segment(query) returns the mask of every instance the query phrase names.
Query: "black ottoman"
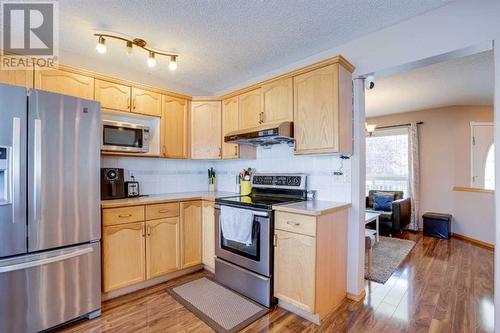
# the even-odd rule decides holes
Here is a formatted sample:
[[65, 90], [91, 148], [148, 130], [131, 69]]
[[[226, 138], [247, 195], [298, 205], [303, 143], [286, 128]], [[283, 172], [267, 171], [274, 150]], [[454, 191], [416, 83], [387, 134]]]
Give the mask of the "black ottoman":
[[451, 236], [451, 227], [452, 215], [439, 213], [428, 212], [423, 215], [423, 232], [425, 236], [431, 236], [443, 239], [449, 239]]

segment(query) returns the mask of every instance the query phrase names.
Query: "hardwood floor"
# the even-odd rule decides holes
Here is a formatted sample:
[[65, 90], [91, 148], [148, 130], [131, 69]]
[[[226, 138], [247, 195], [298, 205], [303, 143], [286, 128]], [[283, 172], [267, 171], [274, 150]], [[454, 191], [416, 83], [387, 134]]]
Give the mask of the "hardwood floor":
[[[364, 301], [356, 302], [346, 300], [337, 310], [326, 317], [321, 326], [317, 326], [278, 307], [242, 331], [245, 332], [381, 332], [385, 333], [398, 332], [493, 332], [493, 251], [480, 247], [459, 239], [440, 240], [406, 232], [399, 237], [414, 240], [418, 243], [385, 285], [366, 281], [366, 297]], [[103, 303], [103, 316], [90, 321], [83, 320], [66, 327], [59, 332], [213, 332], [210, 328], [188, 311], [165, 292], [167, 287], [184, 283], [211, 274], [202, 271]]]

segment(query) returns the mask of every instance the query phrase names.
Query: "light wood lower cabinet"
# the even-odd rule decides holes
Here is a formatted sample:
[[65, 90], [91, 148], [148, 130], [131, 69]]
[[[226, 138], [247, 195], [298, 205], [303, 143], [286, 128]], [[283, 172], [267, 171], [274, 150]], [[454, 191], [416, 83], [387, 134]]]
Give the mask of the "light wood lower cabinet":
[[181, 202], [181, 211], [182, 229], [181, 233], [182, 241], [182, 268], [193, 266], [202, 263], [202, 201]]
[[203, 202], [202, 213], [202, 219], [203, 251], [202, 260], [203, 264], [213, 269], [215, 268], [215, 259], [214, 261], [215, 253], [215, 225], [214, 206], [214, 202]]
[[163, 275], [180, 269], [180, 222], [179, 217], [171, 217], [146, 222], [146, 263], [147, 271], [146, 278], [149, 279]]
[[309, 216], [280, 212], [275, 212], [276, 226], [274, 243], [275, 249], [274, 294], [278, 299], [294, 306], [313, 315], [318, 321], [338, 306], [346, 296], [347, 282], [347, 220], [348, 208], [319, 216]]
[[113, 226], [107, 226], [103, 228], [103, 291], [106, 292], [125, 287], [145, 280], [145, 226], [143, 222], [132, 223]]

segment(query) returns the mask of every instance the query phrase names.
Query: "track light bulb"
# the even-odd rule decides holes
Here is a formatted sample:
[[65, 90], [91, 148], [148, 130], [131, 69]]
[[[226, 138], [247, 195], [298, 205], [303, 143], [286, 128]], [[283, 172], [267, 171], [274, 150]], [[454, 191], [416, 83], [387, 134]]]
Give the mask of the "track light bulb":
[[148, 58], [147, 63], [149, 67], [155, 67], [156, 64], [155, 53], [150, 51], [149, 53], [149, 57]]
[[126, 41], [126, 53], [127, 55], [131, 55], [132, 54], [133, 46], [132, 42], [130, 41]]
[[107, 48], [105, 42], [105, 38], [103, 36], [99, 36], [98, 41], [98, 43], [96, 45], [96, 49], [98, 53], [103, 54], [107, 52]]
[[177, 69], [177, 56], [171, 56], [170, 59], [169, 65], [169, 69], [172, 70], [172, 71]]

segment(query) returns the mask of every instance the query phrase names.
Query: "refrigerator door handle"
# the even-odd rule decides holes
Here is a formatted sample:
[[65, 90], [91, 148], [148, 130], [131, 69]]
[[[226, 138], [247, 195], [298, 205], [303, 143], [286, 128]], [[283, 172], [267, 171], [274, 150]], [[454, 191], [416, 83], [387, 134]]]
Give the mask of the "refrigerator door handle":
[[81, 256], [93, 252], [93, 247], [88, 247], [86, 248], [82, 248], [78, 249], [56, 256], [40, 259], [22, 263], [2, 266], [0, 263], [0, 273], [4, 273], [36, 267], [65, 260], [76, 257]]
[[20, 173], [21, 153], [20, 152], [21, 146], [20, 142], [21, 138], [21, 120], [18, 116], [13, 118], [12, 145], [12, 150], [10, 170], [10, 189], [9, 198], [13, 204], [11, 205], [12, 211], [12, 223], [16, 223], [18, 219], [17, 215], [19, 211], [21, 202], [20, 191], [21, 190], [20, 185], [21, 178]]
[[42, 164], [42, 144], [41, 140], [42, 130], [42, 124], [40, 119], [34, 119], [34, 153], [33, 157], [34, 169], [34, 177], [33, 181], [34, 186], [33, 195], [33, 219], [35, 223], [39, 223], [39, 218], [38, 214], [40, 207], [41, 182]]

